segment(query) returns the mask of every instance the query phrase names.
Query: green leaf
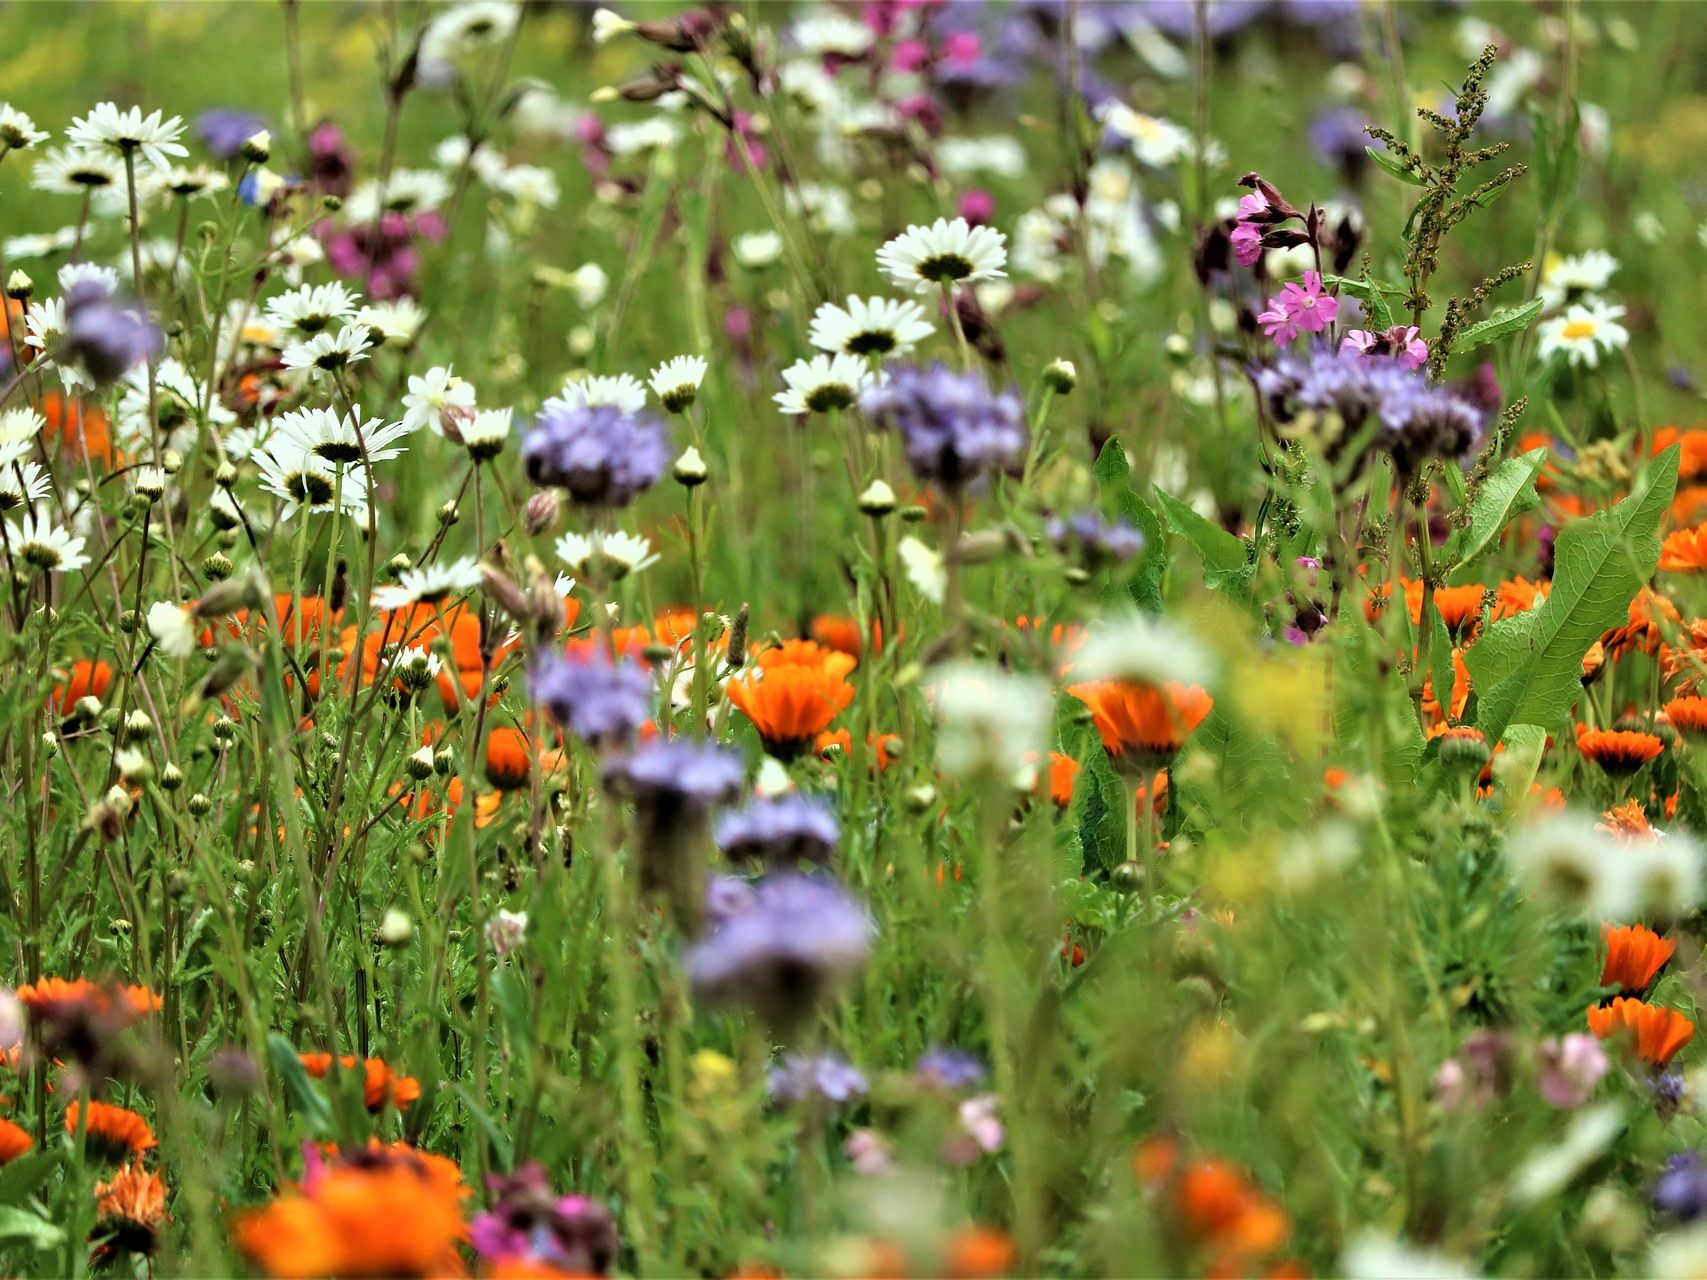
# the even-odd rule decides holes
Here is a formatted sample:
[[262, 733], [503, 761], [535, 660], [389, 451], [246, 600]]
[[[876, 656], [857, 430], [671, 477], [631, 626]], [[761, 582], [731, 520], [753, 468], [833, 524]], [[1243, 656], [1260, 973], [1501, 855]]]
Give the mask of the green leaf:
[[1454, 569], [1468, 564], [1493, 546], [1500, 533], [1511, 518], [1535, 508], [1539, 500], [1534, 485], [1548, 459], [1547, 448], [1537, 448], [1517, 457], [1504, 460], [1485, 480], [1470, 503], [1470, 520], [1468, 526], [1455, 534], [1448, 553]]
[[1430, 672], [1435, 701], [1450, 715], [1456, 682], [1455, 665], [1452, 660], [1452, 642], [1442, 614], [1431, 599], [1430, 617], [1423, 622], [1429, 628]]
[[1420, 187], [1427, 185], [1425, 179], [1416, 173], [1402, 160], [1384, 149], [1366, 145], [1366, 152], [1376, 165], [1392, 176], [1406, 183]]
[[29, 1153], [0, 1168], [0, 1205], [18, 1205], [25, 1201], [45, 1184], [61, 1162], [61, 1153], [55, 1149]]
[[1543, 726], [1528, 724], [1511, 724], [1505, 731], [1501, 740], [1505, 747], [1505, 760], [1501, 772], [1509, 794], [1520, 797], [1526, 795], [1537, 773], [1546, 744], [1547, 732]]
[[329, 1104], [303, 1066], [297, 1050], [291, 1042], [278, 1033], [271, 1033], [267, 1039], [268, 1054], [274, 1068], [279, 1075], [297, 1108], [305, 1114], [312, 1132], [324, 1135], [330, 1134], [334, 1126], [332, 1113]]
[[1492, 625], [1464, 654], [1478, 695], [1478, 725], [1490, 741], [1497, 741], [1512, 723], [1555, 728], [1579, 699], [1581, 659], [1602, 633], [1625, 622], [1630, 601], [1655, 568], [1659, 551], [1658, 526], [1674, 495], [1679, 450], [1675, 444], [1648, 464], [1632, 493], [1612, 508], [1566, 526], [1555, 545], [1556, 567], [1550, 596], [1536, 608]]
[[1105, 443], [1093, 468], [1102, 505], [1137, 526], [1144, 536], [1145, 544], [1124, 584], [1103, 601], [1109, 606], [1123, 603], [1122, 594], [1141, 609], [1160, 613], [1162, 606], [1161, 580], [1166, 564], [1166, 537], [1161, 521], [1153, 510], [1130, 488], [1130, 461], [1119, 441], [1112, 438]]
[[1128, 802], [1126, 788], [1114, 771], [1098, 739], [1093, 734], [1080, 760], [1082, 766], [1076, 790], [1083, 797], [1079, 813], [1079, 828], [1085, 868], [1087, 872], [1099, 869], [1106, 874], [1126, 860], [1126, 829], [1125, 806]]
[[0, 1240], [22, 1240], [39, 1250], [54, 1248], [61, 1244], [64, 1239], [64, 1232], [61, 1227], [26, 1209], [15, 1205], [0, 1206]]
[[1454, 353], [1459, 354], [1513, 335], [1527, 329], [1539, 315], [1544, 305], [1544, 299], [1537, 298], [1520, 306], [1504, 310], [1470, 327], [1461, 334], [1454, 345]]
[[1158, 488], [1154, 491], [1169, 529], [1189, 542], [1203, 559], [1205, 584], [1214, 590], [1224, 591], [1242, 598], [1248, 594], [1248, 585], [1254, 570], [1245, 541], [1201, 516], [1187, 504]]
[[1394, 321], [1392, 310], [1386, 301], [1387, 297], [1402, 298], [1405, 292], [1404, 286], [1360, 277], [1348, 277], [1331, 275], [1324, 278], [1325, 285], [1356, 297], [1364, 304], [1374, 329], [1383, 330], [1393, 327]]

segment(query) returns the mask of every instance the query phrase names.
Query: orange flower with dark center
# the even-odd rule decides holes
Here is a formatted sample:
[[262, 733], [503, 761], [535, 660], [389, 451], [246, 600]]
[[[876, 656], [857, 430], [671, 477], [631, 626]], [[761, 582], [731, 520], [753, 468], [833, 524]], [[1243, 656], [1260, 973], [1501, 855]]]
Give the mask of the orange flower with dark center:
[[[1486, 589], [1478, 584], [1462, 586], [1437, 587], [1433, 595], [1434, 607], [1441, 617], [1455, 645], [1462, 645], [1478, 633], [1481, 623], [1481, 615]], [[1416, 613], [1420, 626], [1420, 599]]]
[[378, 1276], [415, 1277], [458, 1275], [466, 1273], [458, 1247], [467, 1235], [461, 1200], [468, 1194], [458, 1175], [453, 1185], [419, 1154], [374, 1146], [311, 1174], [299, 1190], [287, 1193], [266, 1206], [240, 1215], [233, 1230], [239, 1247], [264, 1274], [279, 1277]]
[[8, 1164], [28, 1152], [34, 1145], [34, 1140], [27, 1131], [12, 1121], [0, 1118], [0, 1165]]
[[[821, 757], [828, 761], [846, 760], [851, 756], [854, 741], [849, 731], [844, 728], [820, 733], [814, 741], [814, 748]], [[875, 751], [879, 769], [886, 768], [899, 753], [902, 741], [894, 734], [877, 733], [867, 735], [866, 744]]]
[[1506, 618], [1533, 609], [1550, 595], [1551, 581], [1544, 579], [1535, 581], [1520, 576], [1501, 582], [1496, 589], [1496, 597], [1492, 614], [1496, 620]]
[[942, 1258], [941, 1275], [956, 1280], [992, 1280], [1012, 1275], [1019, 1256], [1014, 1241], [1006, 1232], [988, 1226], [968, 1226], [954, 1232], [945, 1245]]
[[817, 665], [759, 656], [759, 667], [729, 680], [725, 687], [731, 703], [749, 719], [770, 753], [785, 761], [795, 759], [851, 703], [856, 689], [844, 678], [853, 665], [853, 658], [801, 640], [790, 645], [808, 645], [833, 660]]
[[1224, 1160], [1204, 1159], [1189, 1164], [1180, 1175], [1176, 1193], [1180, 1218], [1188, 1234], [1199, 1244], [1209, 1245], [1224, 1254], [1247, 1258], [1270, 1252], [1285, 1242], [1290, 1231], [1286, 1214], [1264, 1196], [1239, 1169]]
[[1659, 651], [1664, 639], [1664, 627], [1682, 628], [1681, 616], [1672, 602], [1649, 587], [1642, 587], [1628, 607], [1626, 625], [1604, 633], [1601, 640], [1608, 657], [1616, 659], [1635, 652], [1652, 655]]
[[166, 1184], [159, 1174], [146, 1170], [139, 1158], [120, 1168], [111, 1180], [95, 1183], [96, 1223], [93, 1239], [97, 1241], [97, 1255], [107, 1257], [120, 1253], [148, 1256], [155, 1251], [160, 1226], [167, 1221], [165, 1210]]
[[1607, 952], [1600, 981], [1602, 986], [1616, 986], [1623, 995], [1640, 997], [1646, 991], [1675, 952], [1677, 942], [1662, 937], [1642, 925], [1616, 927], [1608, 924], [1602, 930]]
[[[369, 1112], [376, 1113], [391, 1105], [400, 1110], [405, 1109], [419, 1098], [421, 1091], [419, 1083], [414, 1077], [396, 1075], [383, 1059], [370, 1057], [364, 1061], [364, 1104]], [[331, 1053], [302, 1053], [299, 1058], [308, 1074], [318, 1079], [326, 1077], [331, 1070], [332, 1057]], [[352, 1054], [339, 1057], [339, 1065], [346, 1070], [353, 1070], [358, 1062]]]
[[1674, 698], [1665, 704], [1662, 711], [1666, 719], [1685, 740], [1692, 742], [1707, 740], [1707, 699], [1687, 695]]
[[767, 671], [778, 667], [797, 666], [826, 670], [844, 676], [851, 672], [856, 664], [852, 655], [830, 648], [808, 639], [794, 639], [755, 650], [752, 657], [759, 667]]
[[[397, 803], [412, 821], [423, 822], [436, 817], [443, 813], [447, 821], [457, 813], [463, 796], [463, 779], [457, 775], [444, 784], [442, 799], [436, 787], [424, 786], [418, 791], [406, 792], [401, 782], [392, 784], [388, 791], [389, 795], [397, 797]], [[477, 794], [475, 802], [475, 829], [484, 829], [495, 820], [504, 795], [500, 792], [495, 791]]]
[[99, 699], [104, 697], [111, 683], [112, 667], [104, 661], [80, 659], [74, 661], [62, 672], [55, 672], [62, 677], [55, 694], [55, 707], [61, 715], [66, 714], [79, 699], [89, 696]]
[[1621, 730], [1590, 730], [1578, 725], [1577, 740], [1580, 753], [1607, 773], [1614, 776], [1629, 776], [1661, 754], [1664, 748], [1663, 741], [1656, 735], [1644, 732]]
[[533, 761], [530, 741], [522, 730], [507, 725], [491, 728], [487, 736], [485, 763], [486, 778], [501, 792], [514, 790], [527, 786], [531, 775]]
[[1593, 1034], [1603, 1040], [1619, 1039], [1624, 1042], [1626, 1051], [1657, 1067], [1664, 1067], [1693, 1037], [1694, 1024], [1677, 1011], [1645, 1003], [1640, 1000], [1620, 997], [1603, 1006], [1591, 1006], [1587, 1012], [1588, 1025]]
[[55, 977], [44, 977], [36, 982], [23, 985], [16, 990], [16, 997], [34, 1017], [49, 1018], [56, 1016], [68, 1005], [92, 1006], [109, 1011], [131, 1024], [163, 1006], [161, 998], [140, 985], [100, 985], [83, 978], [68, 980]]
[[33, 1044], [47, 1057], [77, 1062], [92, 1072], [109, 1070], [108, 1054], [116, 1037], [161, 1006], [161, 1000], [145, 988], [114, 983], [97, 984], [86, 979], [69, 980], [47, 977], [19, 988], [15, 993], [29, 1015]]
[[1169, 682], [1159, 686], [1123, 680], [1104, 680], [1070, 685], [1066, 691], [1089, 707], [1106, 752], [1119, 767], [1146, 773], [1168, 763], [1212, 710], [1213, 700], [1200, 686]]
[[1601, 815], [1601, 821], [1596, 823], [1596, 830], [1627, 842], [1652, 839], [1656, 834], [1640, 801], [1630, 800], [1614, 806]]
[[[93, 1100], [89, 1105], [86, 1135], [87, 1150], [101, 1157], [115, 1161], [153, 1149], [158, 1144], [147, 1121], [137, 1113], [126, 1108]], [[80, 1125], [81, 1104], [74, 1100], [67, 1108], [64, 1122], [66, 1134], [75, 1135]]]
[[1604, 671], [1606, 659], [1606, 649], [1603, 641], [1597, 640], [1587, 650], [1580, 665], [1580, 682], [1585, 687], [1592, 685]]
[[1663, 541], [1657, 568], [1662, 571], [1686, 573], [1707, 572], [1707, 523], [1692, 528], [1680, 529], [1668, 535]]

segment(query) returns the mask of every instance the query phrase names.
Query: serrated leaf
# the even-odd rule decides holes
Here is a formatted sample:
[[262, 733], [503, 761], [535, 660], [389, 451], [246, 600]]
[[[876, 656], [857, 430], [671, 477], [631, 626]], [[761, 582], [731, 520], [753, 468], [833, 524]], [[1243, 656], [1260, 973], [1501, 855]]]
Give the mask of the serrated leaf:
[[1085, 872], [1101, 869], [1106, 875], [1126, 860], [1126, 789], [1114, 771], [1098, 739], [1093, 737], [1080, 760], [1081, 766], [1077, 789], [1080, 796], [1079, 821], [1080, 838]]
[[1659, 554], [1658, 526], [1675, 492], [1679, 448], [1675, 444], [1646, 466], [1634, 491], [1611, 509], [1565, 526], [1555, 548], [1556, 567], [1550, 596], [1535, 608], [1494, 624], [1464, 654], [1479, 700], [1477, 725], [1490, 741], [1497, 741], [1511, 724], [1529, 724], [1552, 730], [1568, 713], [1580, 695], [1581, 660], [1593, 643], [1607, 630], [1624, 623], [1631, 600], [1653, 571]]
[[1405, 291], [1403, 286], [1358, 277], [1330, 276], [1324, 278], [1325, 285], [1356, 297], [1364, 306], [1374, 329], [1381, 330], [1393, 328], [1394, 322], [1391, 308], [1386, 301], [1387, 296], [1402, 297]]
[[1422, 187], [1426, 185], [1425, 180], [1410, 169], [1405, 162], [1384, 149], [1366, 145], [1366, 153], [1376, 165], [1392, 176], [1411, 185]]
[[1130, 463], [1124, 449], [1113, 437], [1104, 445], [1095, 463], [1094, 472], [1103, 506], [1131, 522], [1143, 533], [1145, 544], [1124, 583], [1117, 588], [1120, 594], [1103, 602], [1111, 605], [1124, 603], [1123, 596], [1143, 610], [1159, 613], [1162, 607], [1161, 577], [1166, 564], [1166, 534], [1158, 516], [1130, 487]]
[[1454, 353], [1459, 354], [1513, 335], [1527, 329], [1539, 315], [1545, 304], [1543, 299], [1537, 298], [1517, 307], [1507, 309], [1470, 327], [1460, 335], [1454, 347]]
[[1212, 589], [1243, 597], [1247, 595], [1248, 583], [1254, 571], [1245, 541], [1201, 516], [1187, 504], [1157, 487], [1154, 491], [1169, 529], [1189, 542], [1198, 552], [1203, 561], [1205, 583]]
[[1485, 480], [1470, 503], [1470, 522], [1455, 538], [1449, 551], [1454, 569], [1470, 563], [1491, 547], [1511, 518], [1535, 508], [1539, 500], [1534, 485], [1549, 457], [1547, 448], [1538, 448], [1502, 462]]

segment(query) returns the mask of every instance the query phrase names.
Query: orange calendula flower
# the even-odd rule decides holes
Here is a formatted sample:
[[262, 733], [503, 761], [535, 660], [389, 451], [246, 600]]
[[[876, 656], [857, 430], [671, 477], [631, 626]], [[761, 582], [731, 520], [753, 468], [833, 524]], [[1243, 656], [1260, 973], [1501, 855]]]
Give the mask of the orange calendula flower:
[[1071, 804], [1076, 784], [1081, 768], [1079, 762], [1071, 757], [1058, 752], [1051, 752], [1050, 765], [1047, 776], [1049, 793], [1052, 801], [1058, 809], [1067, 809]]
[[1687, 695], [1674, 698], [1664, 705], [1662, 712], [1666, 719], [1687, 742], [1699, 742], [1707, 739], [1707, 699]]
[[238, 1218], [234, 1230], [237, 1245], [263, 1273], [276, 1277], [386, 1276], [403, 1277], [452, 1276], [466, 1274], [458, 1246], [468, 1235], [461, 1202], [469, 1194], [456, 1171], [454, 1183], [437, 1167], [450, 1163], [398, 1145], [387, 1148], [374, 1144], [353, 1159], [313, 1165], [300, 1188]]
[[[1487, 590], [1478, 583], [1464, 586], [1438, 587], [1433, 594], [1434, 604], [1455, 644], [1462, 645], [1475, 636], [1480, 629], [1482, 609]], [[1416, 616], [1420, 622], [1420, 598]]]
[[33, 1018], [45, 1021], [56, 1021], [75, 1014], [83, 1014], [128, 1026], [162, 1007], [162, 999], [143, 986], [114, 984], [101, 985], [83, 978], [68, 980], [55, 977], [46, 977], [17, 988], [16, 996]]
[[[825, 761], [838, 761], [848, 759], [852, 752], [853, 740], [849, 731], [844, 728], [820, 733], [814, 741], [814, 749]], [[867, 734], [866, 742], [875, 752], [879, 769], [886, 768], [899, 754], [902, 742], [897, 735], [883, 733]]]
[[1590, 730], [1578, 725], [1577, 740], [1580, 753], [1607, 773], [1614, 776], [1628, 776], [1661, 754], [1665, 743], [1656, 735], [1644, 732], [1621, 730]]
[[1606, 632], [1601, 638], [1607, 657], [1615, 659], [1637, 652], [1652, 655], [1658, 652], [1664, 640], [1664, 630], [1669, 627], [1682, 629], [1681, 615], [1673, 603], [1650, 587], [1643, 587], [1628, 606], [1626, 625]]
[[[865, 646], [864, 638], [858, 619], [850, 615], [840, 614], [819, 614], [811, 622], [809, 633], [812, 640], [826, 647], [849, 655], [857, 660], [863, 657]], [[880, 621], [873, 617], [870, 627], [871, 647], [874, 652], [881, 652], [883, 647], [883, 633]]]
[[1168, 763], [1212, 710], [1213, 700], [1200, 686], [1169, 682], [1159, 686], [1123, 680], [1105, 680], [1070, 685], [1066, 691], [1089, 707], [1106, 752], [1117, 766], [1146, 773]]
[[1656, 456], [1674, 444], [1680, 445], [1678, 473], [1680, 483], [1701, 478], [1707, 475], [1707, 430], [1664, 426], [1655, 431], [1652, 442], [1652, 454]]
[[103, 661], [81, 659], [73, 661], [65, 670], [55, 673], [62, 677], [55, 693], [55, 707], [61, 715], [67, 713], [76, 702], [87, 695], [99, 699], [104, 697], [111, 683], [112, 667]]
[[41, 412], [46, 424], [43, 436], [48, 441], [58, 441], [65, 452], [80, 464], [83, 458], [100, 467], [108, 468], [123, 461], [123, 455], [113, 449], [107, 416], [102, 409], [75, 397], [65, 397], [56, 392], [49, 392], [42, 397]]
[[1675, 952], [1676, 941], [1662, 937], [1644, 926], [1615, 926], [1608, 924], [1602, 930], [1607, 952], [1601, 977], [1601, 986], [1616, 986], [1623, 995], [1640, 997], [1650, 987], [1659, 973]]
[[1421, 699], [1422, 709], [1435, 724], [1443, 725], [1462, 716], [1466, 707], [1470, 690], [1470, 674], [1461, 649], [1454, 648], [1451, 655], [1454, 675], [1450, 707], [1443, 707], [1437, 699], [1433, 685], [1432, 673], [1425, 675]]
[[992, 1280], [1012, 1274], [1018, 1258], [1018, 1253], [1014, 1241], [1006, 1232], [988, 1226], [969, 1226], [956, 1231], [950, 1236], [943, 1250], [941, 1274], [954, 1280]]
[[[364, 1061], [364, 1103], [368, 1111], [376, 1113], [391, 1105], [401, 1111], [420, 1098], [421, 1089], [418, 1081], [413, 1077], [397, 1075], [383, 1059], [370, 1057]], [[318, 1079], [326, 1077], [331, 1069], [332, 1057], [331, 1053], [302, 1053], [299, 1058], [308, 1074]], [[354, 1070], [358, 1062], [352, 1054], [339, 1057], [339, 1064], [346, 1070]]]
[[1663, 1067], [1691, 1040], [1695, 1025], [1678, 1011], [1644, 1003], [1640, 1000], [1620, 997], [1603, 1006], [1592, 1006], [1587, 1010], [1588, 1027], [1600, 1040], [1620, 1039], [1625, 1042], [1627, 1050], [1651, 1065]]
[[527, 786], [532, 772], [532, 749], [527, 735], [519, 729], [507, 725], [491, 728], [487, 736], [485, 763], [486, 778], [501, 792], [514, 790]]
[[34, 1145], [34, 1140], [27, 1131], [12, 1121], [0, 1118], [0, 1165], [8, 1164], [28, 1152]]
[[155, 1251], [160, 1226], [167, 1221], [165, 1210], [167, 1186], [159, 1173], [147, 1171], [139, 1158], [120, 1168], [110, 1180], [95, 1183], [96, 1223], [93, 1238], [97, 1243], [97, 1255], [106, 1258], [121, 1253], [149, 1256]]
[[1176, 1190], [1179, 1213], [1186, 1230], [1198, 1243], [1208, 1245], [1222, 1254], [1248, 1258], [1275, 1250], [1286, 1241], [1290, 1230], [1287, 1216], [1252, 1184], [1243, 1172], [1226, 1161], [1207, 1159], [1191, 1162], [1181, 1173]]
[[1496, 620], [1512, 616], [1533, 609], [1550, 595], [1551, 581], [1544, 579], [1535, 581], [1519, 576], [1502, 582], [1497, 586], [1493, 615]]
[[1663, 668], [1666, 675], [1675, 680], [1679, 694], [1687, 695], [1694, 693], [1704, 671], [1707, 671], [1707, 619], [1696, 619], [1689, 622], [1683, 645], [1676, 647], [1667, 647], [1663, 656]]
[[822, 649], [811, 642], [789, 642], [793, 645], [808, 645], [836, 661], [817, 665], [774, 657], [767, 663], [761, 654], [758, 667], [726, 682], [726, 691], [731, 703], [749, 719], [770, 753], [785, 761], [795, 759], [851, 703], [856, 690], [845, 678], [854, 661], [848, 655]]
[[1596, 830], [1625, 841], [1653, 839], [1656, 834], [1640, 801], [1632, 800], [1614, 806], [1601, 815], [1601, 820], [1596, 823]]
[[1690, 528], [1677, 530], [1666, 537], [1661, 548], [1658, 569], [1665, 572], [1696, 573], [1707, 572], [1707, 523]]
[[[89, 1105], [86, 1133], [87, 1150], [112, 1160], [140, 1154], [155, 1147], [157, 1141], [147, 1121], [137, 1113], [126, 1108], [93, 1100]], [[74, 1101], [67, 1107], [64, 1123], [67, 1134], [76, 1135], [81, 1121], [81, 1103]]]

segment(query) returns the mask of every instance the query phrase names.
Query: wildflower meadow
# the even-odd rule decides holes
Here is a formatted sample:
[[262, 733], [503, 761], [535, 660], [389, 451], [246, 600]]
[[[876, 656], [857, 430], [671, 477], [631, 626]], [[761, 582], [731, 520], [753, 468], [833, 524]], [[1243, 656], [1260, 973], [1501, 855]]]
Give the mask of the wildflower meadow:
[[0, 1268], [0, 1275], [356, 1277], [1707, 1277], [1707, 410], [1707, 8], [1691, 1], [1096, 0], [594, 3], [553, 0], [40, 2], [0, 8]]

